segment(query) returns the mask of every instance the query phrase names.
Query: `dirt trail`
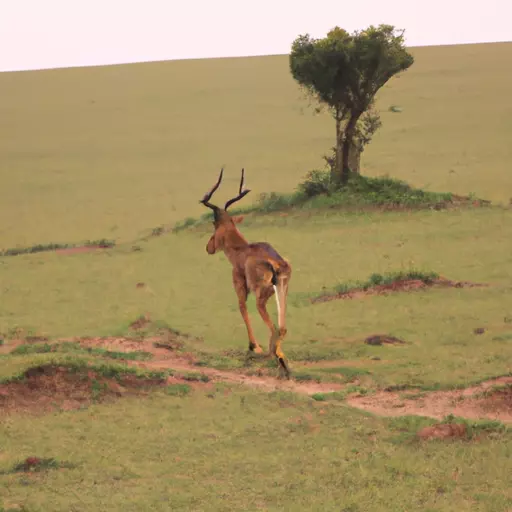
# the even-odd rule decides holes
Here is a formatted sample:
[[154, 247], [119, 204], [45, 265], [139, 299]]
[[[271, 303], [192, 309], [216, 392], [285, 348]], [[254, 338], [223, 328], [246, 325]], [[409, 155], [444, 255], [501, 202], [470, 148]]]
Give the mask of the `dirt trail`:
[[[512, 423], [512, 376], [489, 380], [479, 385], [461, 390], [426, 392], [415, 390], [400, 392], [380, 391], [374, 394], [363, 396], [348, 396], [345, 403], [352, 407], [368, 411], [378, 415], [389, 416], [418, 415], [441, 419], [450, 414], [471, 419], [484, 419], [497, 420], [507, 423]], [[153, 345], [160, 338], [147, 338], [143, 341], [114, 337], [106, 338], [82, 338], [65, 340], [78, 342], [85, 347], [100, 348], [120, 352], [142, 351], [151, 353], [153, 358], [148, 361], [125, 360], [126, 364], [150, 370], [162, 370], [171, 369], [177, 372], [198, 372], [209, 377], [213, 381], [244, 385], [270, 392], [279, 390], [292, 392], [310, 396], [319, 393], [330, 393], [344, 389], [346, 385], [338, 383], [320, 383], [312, 381], [300, 382], [293, 380], [282, 380], [261, 371], [261, 375], [249, 375], [242, 370], [220, 370], [196, 365], [194, 354], [176, 351], [171, 345], [167, 348]], [[17, 344], [10, 344], [11, 351]], [[275, 368], [269, 372], [278, 372]], [[345, 363], [337, 360], [336, 364]]]
[[[418, 391], [398, 392], [388, 392], [384, 391], [368, 396], [349, 396], [345, 402], [350, 406], [385, 416], [419, 415], [441, 419], [450, 414], [471, 419], [489, 419], [512, 423], [512, 376], [490, 380], [479, 385], [461, 390], [418, 393]], [[335, 383], [302, 382], [281, 380], [268, 375], [254, 376], [245, 374], [240, 371], [225, 371], [194, 365], [194, 356], [190, 354], [179, 354], [171, 350], [153, 347], [153, 340], [148, 339], [142, 342], [111, 338], [101, 339], [80, 340], [84, 346], [100, 346], [107, 349], [121, 351], [143, 350], [153, 354], [152, 361], [130, 361], [129, 364], [152, 370], [167, 369], [201, 372], [214, 381], [226, 382], [254, 387], [269, 391], [280, 390], [294, 392], [310, 396], [319, 393], [329, 393], [343, 389], [346, 385]], [[488, 393], [495, 386], [501, 386], [501, 389], [493, 393]], [[486, 390], [488, 394], [484, 396], [478, 396]]]
[[263, 389], [267, 391], [281, 390], [294, 392], [309, 395], [332, 392], [342, 389], [344, 385], [335, 383], [299, 382], [292, 380], [283, 380], [267, 375], [258, 376], [245, 374], [240, 371], [228, 371], [205, 367], [199, 367], [194, 364], [193, 354], [179, 353], [163, 348], [154, 347], [152, 338], [142, 341], [134, 341], [115, 338], [93, 338], [95, 339], [79, 340], [83, 346], [92, 347], [99, 347], [115, 351], [144, 351], [153, 354], [153, 359], [149, 361], [127, 361], [127, 364], [151, 370], [160, 370], [171, 369], [186, 372], [199, 372], [207, 376], [212, 380], [246, 385]]
[[347, 404], [383, 416], [393, 416], [418, 415], [441, 419], [450, 414], [471, 419], [483, 419], [498, 420], [504, 422], [512, 422], [512, 376], [510, 377], [502, 377], [484, 382], [479, 385], [459, 390], [440, 391], [420, 393], [416, 391], [400, 392], [388, 392], [384, 391], [368, 396], [353, 396], [346, 399]]

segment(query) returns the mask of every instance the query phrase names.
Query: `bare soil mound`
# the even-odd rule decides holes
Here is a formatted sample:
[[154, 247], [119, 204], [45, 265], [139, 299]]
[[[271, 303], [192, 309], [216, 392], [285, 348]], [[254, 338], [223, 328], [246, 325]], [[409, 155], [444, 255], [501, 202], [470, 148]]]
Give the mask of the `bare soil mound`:
[[347, 403], [352, 406], [384, 416], [419, 415], [438, 419], [442, 419], [451, 414], [457, 416], [472, 419], [486, 419], [512, 423], [512, 377], [500, 377], [472, 387], [460, 390], [441, 391], [420, 393], [417, 389], [404, 392], [381, 391], [372, 395], [360, 396], [348, 396]]
[[377, 335], [372, 335], [366, 338], [365, 341], [366, 344], [374, 346], [379, 346], [387, 344], [395, 345], [396, 344], [405, 344], [405, 341], [390, 335], [382, 334], [375, 334]]
[[418, 438], [425, 440], [440, 439], [461, 438], [465, 438], [467, 434], [467, 429], [466, 425], [462, 424], [450, 423], [445, 424], [439, 424], [422, 428], [417, 434]]
[[0, 385], [0, 410], [2, 414], [13, 412], [27, 412], [31, 413], [46, 412], [58, 409], [63, 410], [70, 410], [79, 408], [94, 401], [103, 401], [116, 397], [132, 394], [140, 394], [155, 387], [164, 386], [168, 383], [166, 379], [156, 378], [144, 378], [131, 374], [122, 375], [118, 379], [106, 377], [91, 369], [76, 370], [64, 366], [44, 365], [28, 369], [21, 379]]
[[319, 303], [342, 299], [353, 299], [364, 298], [368, 296], [379, 295], [386, 295], [397, 292], [408, 292], [435, 287], [453, 288], [480, 287], [489, 286], [486, 284], [478, 283], [474, 283], [467, 281], [454, 281], [441, 277], [427, 282], [417, 279], [410, 279], [398, 280], [388, 284], [376, 285], [366, 288], [356, 288], [346, 291], [330, 295], [324, 295], [311, 299], [311, 303]]

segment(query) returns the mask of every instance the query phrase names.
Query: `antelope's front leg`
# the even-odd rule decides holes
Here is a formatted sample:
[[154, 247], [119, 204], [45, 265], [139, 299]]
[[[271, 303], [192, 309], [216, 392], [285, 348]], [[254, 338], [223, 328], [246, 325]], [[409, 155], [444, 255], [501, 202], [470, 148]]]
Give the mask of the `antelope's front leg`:
[[263, 353], [263, 350], [255, 338], [250, 321], [246, 304], [248, 293], [245, 277], [234, 270], [233, 273], [233, 282], [238, 299], [240, 312], [245, 323], [249, 339], [249, 351], [251, 351], [259, 354]]

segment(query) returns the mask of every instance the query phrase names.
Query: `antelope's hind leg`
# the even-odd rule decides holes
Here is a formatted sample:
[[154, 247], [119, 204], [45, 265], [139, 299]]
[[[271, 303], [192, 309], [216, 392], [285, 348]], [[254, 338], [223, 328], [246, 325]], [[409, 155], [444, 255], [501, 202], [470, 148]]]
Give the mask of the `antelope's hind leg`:
[[250, 290], [254, 292], [256, 300], [257, 309], [262, 319], [270, 331], [269, 352], [268, 356], [274, 355], [272, 349], [277, 335], [277, 330], [266, 308], [266, 305], [269, 299], [273, 294], [273, 286], [272, 284], [273, 274], [267, 261], [254, 258], [248, 258], [245, 267], [245, 273], [247, 280], [247, 284]]
[[246, 304], [247, 300], [248, 292], [247, 284], [244, 276], [233, 270], [233, 283], [238, 299], [240, 312], [246, 326], [249, 339], [249, 352], [258, 354], [262, 354], [263, 350], [255, 338], [253, 330], [250, 321]]

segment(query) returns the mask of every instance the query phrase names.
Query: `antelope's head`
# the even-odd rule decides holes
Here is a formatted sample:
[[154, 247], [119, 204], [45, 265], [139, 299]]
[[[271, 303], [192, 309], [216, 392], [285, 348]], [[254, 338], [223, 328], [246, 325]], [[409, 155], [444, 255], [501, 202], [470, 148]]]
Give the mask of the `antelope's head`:
[[243, 237], [238, 231], [235, 224], [241, 222], [243, 217], [231, 217], [227, 211], [230, 206], [241, 199], [251, 191], [248, 189], [244, 189], [244, 169], [242, 169], [239, 190], [239, 194], [226, 202], [223, 209], [209, 202], [212, 196], [220, 185], [223, 175], [223, 170], [222, 168], [217, 182], [212, 188], [203, 198], [200, 202], [207, 207], [213, 210], [214, 218], [213, 224], [214, 228], [214, 232], [207, 244], [206, 249], [209, 255], [215, 254], [218, 251], [224, 249], [228, 240], [235, 241], [244, 241]]

